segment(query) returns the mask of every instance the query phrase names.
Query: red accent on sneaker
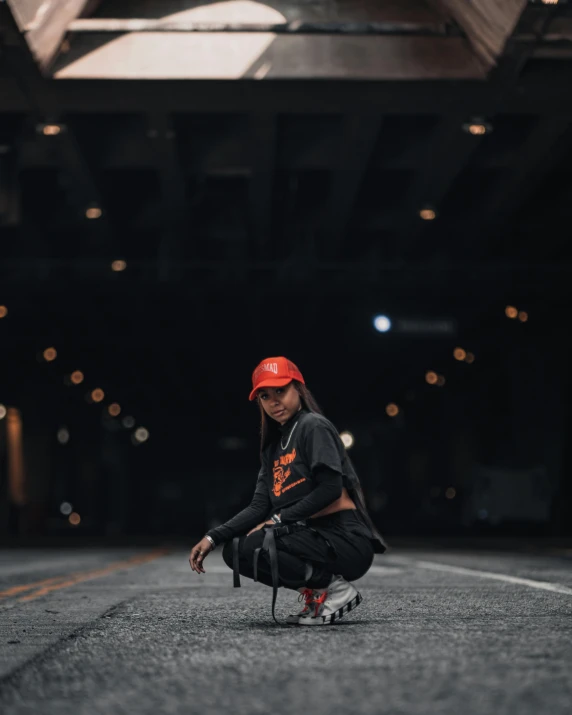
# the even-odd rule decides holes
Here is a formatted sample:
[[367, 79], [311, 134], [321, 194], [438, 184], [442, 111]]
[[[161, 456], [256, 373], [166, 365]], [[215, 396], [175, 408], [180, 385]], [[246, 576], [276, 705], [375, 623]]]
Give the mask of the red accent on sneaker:
[[298, 600], [304, 600], [305, 602], [304, 613], [306, 610], [310, 611], [313, 600], [313, 590], [306, 587], [301, 593]]
[[326, 590], [318, 597], [313, 599], [313, 603], [316, 604], [315, 609], [314, 617], [317, 617], [318, 615], [319, 606], [323, 604], [326, 599], [328, 591]]

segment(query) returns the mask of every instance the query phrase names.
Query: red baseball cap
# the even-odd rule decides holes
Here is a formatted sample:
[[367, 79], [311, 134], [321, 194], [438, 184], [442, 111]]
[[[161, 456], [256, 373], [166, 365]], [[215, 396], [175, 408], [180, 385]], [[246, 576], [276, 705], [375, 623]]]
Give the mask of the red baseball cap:
[[294, 378], [305, 385], [304, 378], [296, 365], [284, 356], [267, 358], [260, 362], [252, 374], [252, 382], [253, 388], [249, 396], [250, 402], [255, 399], [257, 390], [264, 387], [279, 387], [288, 385]]

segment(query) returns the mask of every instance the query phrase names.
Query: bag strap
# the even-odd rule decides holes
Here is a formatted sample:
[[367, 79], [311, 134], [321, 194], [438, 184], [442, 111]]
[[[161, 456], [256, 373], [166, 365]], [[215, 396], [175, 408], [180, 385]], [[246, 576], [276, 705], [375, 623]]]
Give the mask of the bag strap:
[[233, 588], [241, 587], [240, 579], [239, 566], [239, 537], [234, 537], [233, 540]]
[[[272, 598], [272, 616], [277, 625], [286, 626], [290, 624], [282, 623], [276, 618], [275, 611], [278, 589], [281, 585], [280, 582], [276, 542], [275, 540], [276, 536], [287, 535], [305, 527], [304, 523], [297, 523], [290, 525], [278, 525], [270, 527], [265, 527], [265, 535], [261, 546], [254, 551], [253, 560], [253, 581], [258, 582], [258, 563], [260, 552], [264, 551], [268, 552], [270, 564], [272, 587], [273, 591]], [[233, 538], [233, 565], [234, 587], [240, 586], [239, 569], [239, 537]], [[311, 565], [307, 563], [305, 576], [307, 581], [311, 576], [313, 570]]]

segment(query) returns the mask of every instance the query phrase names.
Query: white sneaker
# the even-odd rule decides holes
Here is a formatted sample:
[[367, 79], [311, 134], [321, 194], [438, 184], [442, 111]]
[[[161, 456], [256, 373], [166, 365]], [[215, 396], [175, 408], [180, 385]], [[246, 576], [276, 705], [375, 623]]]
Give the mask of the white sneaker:
[[302, 590], [297, 600], [304, 601], [304, 607], [298, 613], [287, 615], [286, 622], [290, 624], [298, 624], [300, 618], [310, 615], [312, 613], [313, 591], [312, 589], [307, 588]]
[[298, 625], [325, 625], [333, 623], [338, 620], [362, 602], [363, 598], [354, 586], [339, 575], [333, 577], [331, 582], [325, 589], [313, 589], [313, 596], [310, 606], [310, 614], [298, 616]]

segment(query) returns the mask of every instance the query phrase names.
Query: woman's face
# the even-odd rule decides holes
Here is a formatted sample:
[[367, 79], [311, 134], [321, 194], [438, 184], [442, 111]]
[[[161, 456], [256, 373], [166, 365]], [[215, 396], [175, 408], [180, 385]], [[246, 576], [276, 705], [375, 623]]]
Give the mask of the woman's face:
[[261, 388], [258, 393], [258, 397], [267, 415], [282, 425], [286, 423], [301, 407], [301, 401], [300, 396], [293, 383], [290, 383], [283, 387], [269, 387]]

